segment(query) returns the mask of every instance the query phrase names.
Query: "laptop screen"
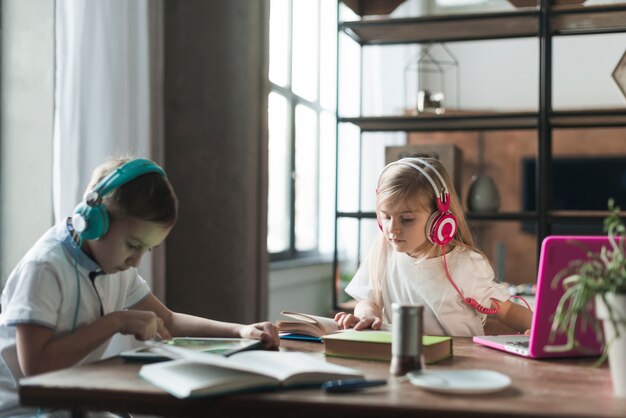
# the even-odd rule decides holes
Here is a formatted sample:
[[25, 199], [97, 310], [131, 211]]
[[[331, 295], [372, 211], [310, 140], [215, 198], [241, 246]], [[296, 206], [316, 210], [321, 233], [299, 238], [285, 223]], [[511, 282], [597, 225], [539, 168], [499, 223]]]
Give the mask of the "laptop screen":
[[540, 256], [537, 283], [536, 301], [529, 347], [530, 357], [559, 357], [577, 355], [599, 355], [602, 350], [602, 336], [596, 334], [593, 324], [595, 313], [593, 307], [584, 317], [579, 319], [575, 333], [577, 343], [575, 347], [566, 347], [567, 337], [564, 333], [555, 333], [551, 331], [554, 318], [559, 302], [564, 291], [562, 279], [568, 275], [561, 273], [571, 266], [573, 260], [584, 260], [588, 258], [588, 252], [598, 253], [603, 246], [609, 246], [608, 238], [604, 236], [548, 236], [543, 240]]

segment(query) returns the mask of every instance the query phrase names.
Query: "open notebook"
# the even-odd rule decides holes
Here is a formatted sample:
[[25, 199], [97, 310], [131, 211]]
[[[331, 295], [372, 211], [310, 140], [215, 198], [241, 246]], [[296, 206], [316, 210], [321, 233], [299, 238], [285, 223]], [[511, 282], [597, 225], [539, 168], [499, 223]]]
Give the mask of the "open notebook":
[[[532, 358], [571, 357], [594, 356], [600, 355], [602, 351], [602, 335], [597, 335], [592, 326], [583, 327], [579, 324], [576, 330], [576, 338], [580, 343], [580, 347], [566, 350], [554, 348], [565, 344], [566, 336], [561, 334], [551, 335], [551, 328], [555, 312], [563, 291], [562, 282], [554, 283], [554, 277], [574, 260], [583, 260], [588, 258], [587, 252], [599, 252], [603, 246], [609, 246], [608, 238], [604, 236], [549, 236], [544, 239], [541, 249], [537, 281], [536, 301], [530, 336], [515, 335], [481, 336], [472, 337], [474, 342], [493, 348]], [[594, 315], [593, 308], [587, 315]]]

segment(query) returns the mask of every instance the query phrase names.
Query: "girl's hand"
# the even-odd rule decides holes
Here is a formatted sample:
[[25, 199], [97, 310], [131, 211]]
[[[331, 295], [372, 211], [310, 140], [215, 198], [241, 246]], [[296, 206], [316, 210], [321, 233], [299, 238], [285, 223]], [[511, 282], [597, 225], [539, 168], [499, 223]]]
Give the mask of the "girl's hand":
[[382, 320], [377, 316], [359, 318], [353, 314], [342, 312], [340, 312], [335, 315], [334, 320], [339, 324], [339, 328], [342, 329], [354, 328], [356, 330], [360, 330], [370, 328], [374, 330], [380, 329], [382, 325]]
[[277, 327], [272, 322], [261, 322], [242, 326], [240, 330], [240, 337], [243, 338], [258, 339], [262, 341], [262, 345], [264, 349], [270, 349], [277, 348], [280, 344]]
[[165, 327], [163, 321], [153, 311], [131, 310], [121, 311], [121, 326], [120, 333], [127, 335], [134, 335], [137, 340], [144, 341], [156, 338], [165, 339], [170, 339], [171, 337], [169, 332]]

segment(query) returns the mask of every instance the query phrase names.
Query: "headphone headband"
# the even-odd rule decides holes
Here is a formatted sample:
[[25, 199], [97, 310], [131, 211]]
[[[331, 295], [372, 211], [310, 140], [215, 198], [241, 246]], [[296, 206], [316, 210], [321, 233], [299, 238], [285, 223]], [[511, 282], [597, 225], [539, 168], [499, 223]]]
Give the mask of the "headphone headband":
[[[446, 184], [442, 176], [434, 166], [422, 158], [416, 157], [407, 157], [387, 164], [383, 169], [379, 177], [379, 185], [380, 183], [380, 179], [385, 171], [390, 167], [394, 165], [402, 165], [412, 167], [423, 175], [428, 181], [434, 190], [438, 206], [439, 208], [439, 201], [444, 208], [440, 207], [440, 211], [447, 211], [449, 207], [449, 192]], [[433, 179], [424, 168], [423, 168], [414, 163], [418, 162], [429, 168], [433, 171], [440, 181], [442, 186], [441, 192], [437, 187]]]
[[146, 159], [134, 159], [122, 165], [106, 176], [91, 190], [89, 194], [95, 193], [97, 195], [97, 199], [100, 199], [113, 190], [143, 174], [154, 172], [166, 177], [166, 173], [162, 168], [151, 161]]
[[[386, 169], [393, 165], [402, 165], [410, 167], [416, 170], [426, 178], [432, 187], [435, 193], [437, 210], [433, 212], [427, 222], [427, 235], [429, 240], [434, 243], [441, 245], [445, 245], [452, 241], [456, 233], [457, 223], [455, 216], [449, 211], [450, 205], [450, 195], [446, 184], [443, 178], [436, 168], [430, 163], [422, 158], [414, 157], [407, 157], [386, 165], [383, 169], [379, 177], [378, 185], [380, 185], [380, 180]], [[431, 169], [436, 175], [441, 183], [441, 193], [433, 179], [424, 168], [416, 164], [416, 162], [421, 164]], [[379, 226], [382, 231], [382, 226], [379, 220]]]

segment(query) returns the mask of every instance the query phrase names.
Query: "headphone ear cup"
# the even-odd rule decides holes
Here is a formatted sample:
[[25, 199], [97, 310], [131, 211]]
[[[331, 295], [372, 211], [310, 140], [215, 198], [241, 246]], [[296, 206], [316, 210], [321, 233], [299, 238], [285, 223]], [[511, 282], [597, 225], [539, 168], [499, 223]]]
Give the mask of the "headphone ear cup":
[[104, 205], [98, 205], [93, 207], [84, 202], [82, 202], [76, 207], [74, 215], [72, 218], [74, 227], [83, 240], [96, 240], [101, 238], [107, 233], [109, 226], [109, 215]]
[[426, 229], [426, 235], [431, 243], [441, 245], [445, 245], [451, 242], [455, 237], [458, 225], [455, 217], [450, 211], [444, 212], [436, 211], [432, 213], [427, 222]]

